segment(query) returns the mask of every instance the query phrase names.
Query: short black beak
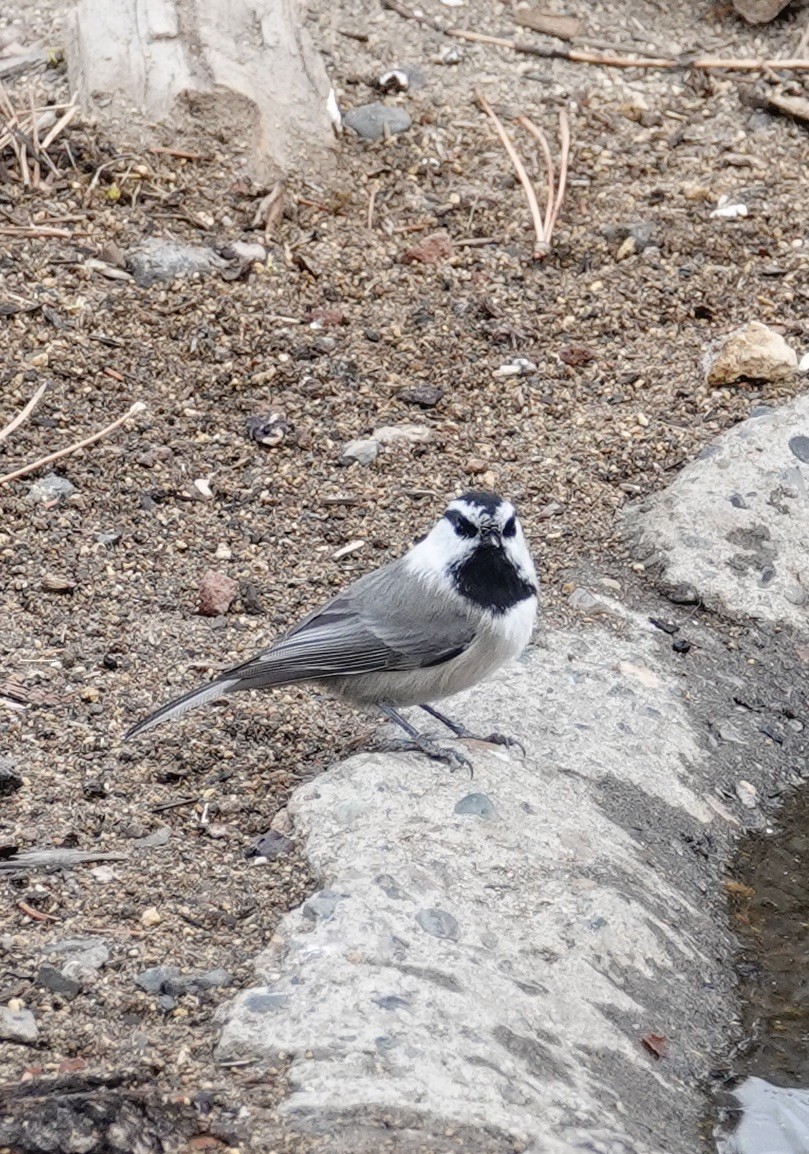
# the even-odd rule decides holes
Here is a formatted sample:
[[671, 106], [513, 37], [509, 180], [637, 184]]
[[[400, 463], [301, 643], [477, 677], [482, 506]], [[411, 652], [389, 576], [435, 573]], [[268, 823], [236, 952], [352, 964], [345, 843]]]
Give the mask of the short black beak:
[[497, 530], [493, 528], [484, 528], [481, 532], [481, 540], [483, 544], [492, 546], [499, 549], [502, 545], [501, 536]]

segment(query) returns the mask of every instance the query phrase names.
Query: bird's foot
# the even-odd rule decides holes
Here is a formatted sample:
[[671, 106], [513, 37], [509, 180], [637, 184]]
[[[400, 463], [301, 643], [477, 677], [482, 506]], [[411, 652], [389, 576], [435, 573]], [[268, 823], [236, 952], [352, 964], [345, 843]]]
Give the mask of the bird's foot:
[[440, 745], [428, 736], [417, 735], [411, 738], [386, 742], [381, 748], [392, 751], [419, 751], [432, 760], [440, 761], [446, 764], [452, 772], [460, 768], [469, 769], [470, 777], [474, 776], [474, 765], [466, 755], [451, 747]]
[[467, 740], [471, 740], [503, 746], [509, 748], [518, 748], [524, 757], [526, 754], [525, 747], [521, 741], [513, 737], [498, 732], [494, 732], [484, 736], [468, 730], [464, 727], [458, 727], [457, 735], [461, 738]]

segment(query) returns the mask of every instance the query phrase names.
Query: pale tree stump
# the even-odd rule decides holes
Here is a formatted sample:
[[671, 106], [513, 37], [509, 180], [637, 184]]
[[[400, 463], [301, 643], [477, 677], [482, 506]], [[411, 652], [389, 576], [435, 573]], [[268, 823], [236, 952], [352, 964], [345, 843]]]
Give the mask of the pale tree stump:
[[294, 170], [323, 173], [329, 166], [334, 152], [334, 131], [328, 108], [330, 88], [324, 65], [305, 31], [297, 0], [79, 0], [73, 16], [68, 56], [71, 89], [78, 92], [83, 107], [105, 121], [120, 121], [136, 116], [173, 125], [180, 134], [189, 129], [214, 132], [233, 144], [245, 146], [247, 167], [258, 180], [274, 178]]

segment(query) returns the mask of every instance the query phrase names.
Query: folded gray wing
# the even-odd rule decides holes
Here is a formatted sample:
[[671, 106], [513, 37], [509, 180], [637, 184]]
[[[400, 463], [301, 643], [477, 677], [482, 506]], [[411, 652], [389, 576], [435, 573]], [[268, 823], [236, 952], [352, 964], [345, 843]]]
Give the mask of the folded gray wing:
[[265, 652], [220, 676], [226, 680], [238, 673], [240, 689], [368, 673], [378, 671], [407, 670], [440, 664], [460, 654], [473, 640], [476, 630], [467, 615], [447, 600], [426, 594], [398, 562], [363, 578], [318, 611], [308, 616]]

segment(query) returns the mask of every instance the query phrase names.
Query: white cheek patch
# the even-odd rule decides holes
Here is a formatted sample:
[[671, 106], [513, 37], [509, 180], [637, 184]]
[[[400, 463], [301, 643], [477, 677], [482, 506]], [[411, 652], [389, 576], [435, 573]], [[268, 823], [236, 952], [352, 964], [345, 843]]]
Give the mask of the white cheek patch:
[[405, 560], [409, 570], [424, 580], [448, 588], [452, 588], [451, 569], [464, 560], [471, 550], [473, 542], [458, 537], [449, 521], [442, 518], [425, 538], [413, 547]]

